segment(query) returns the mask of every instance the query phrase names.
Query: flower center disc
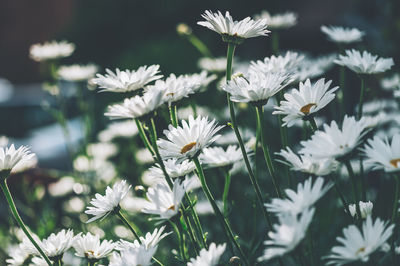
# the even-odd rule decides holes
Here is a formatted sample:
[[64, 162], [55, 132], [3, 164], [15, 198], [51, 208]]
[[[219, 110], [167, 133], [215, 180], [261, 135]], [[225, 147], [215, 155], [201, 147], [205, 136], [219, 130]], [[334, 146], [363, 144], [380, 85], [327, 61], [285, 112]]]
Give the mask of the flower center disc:
[[196, 142], [192, 142], [188, 144], [183, 147], [182, 146], [181, 153], [182, 154], [183, 154], [187, 152], [193, 148], [196, 144]]
[[306, 105], [302, 107], [301, 107], [300, 111], [306, 115], [308, 115], [310, 112], [310, 110], [312, 106], [316, 106], [316, 105], [315, 103], [311, 103]]
[[358, 249], [356, 253], [356, 255], [357, 255], [365, 251], [366, 248], [364, 247], [362, 247]]
[[391, 160], [390, 159], [390, 164], [396, 168], [397, 168], [397, 164], [400, 162], [400, 158], [395, 159]]
[[170, 210], [175, 211], [175, 205], [173, 205], [171, 206], [166, 210]]

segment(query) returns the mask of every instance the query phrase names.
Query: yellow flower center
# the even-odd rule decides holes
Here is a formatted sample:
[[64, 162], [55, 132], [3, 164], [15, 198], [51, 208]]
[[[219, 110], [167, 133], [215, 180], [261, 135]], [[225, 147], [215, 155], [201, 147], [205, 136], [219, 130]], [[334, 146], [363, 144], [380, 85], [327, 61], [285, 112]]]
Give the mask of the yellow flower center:
[[182, 146], [181, 153], [182, 154], [183, 154], [187, 152], [193, 148], [196, 144], [196, 142], [192, 142], [188, 144], [183, 147]]
[[175, 211], [175, 205], [173, 205], [171, 206], [166, 210], [170, 210]]
[[310, 112], [310, 110], [312, 106], [316, 106], [316, 105], [315, 103], [311, 103], [306, 105], [302, 107], [301, 107], [300, 111], [306, 115], [308, 115]]
[[397, 168], [397, 164], [400, 162], [400, 158], [395, 159], [391, 160], [390, 159], [390, 164], [396, 168]]
[[364, 247], [362, 247], [358, 249], [356, 253], [357, 256], [358, 254], [364, 252], [366, 248]]

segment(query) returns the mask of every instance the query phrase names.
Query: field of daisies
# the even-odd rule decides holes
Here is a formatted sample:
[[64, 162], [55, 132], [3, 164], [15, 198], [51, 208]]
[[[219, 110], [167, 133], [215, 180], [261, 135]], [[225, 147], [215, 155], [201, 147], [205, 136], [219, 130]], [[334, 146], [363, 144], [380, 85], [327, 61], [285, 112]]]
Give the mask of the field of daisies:
[[[17, 200], [9, 184], [15, 178], [37, 167], [36, 151], [26, 145], [18, 146], [4, 136], [0, 140], [0, 176], [3, 204], [8, 210], [1, 215], [8, 223], [6, 230], [0, 230], [3, 265], [123, 265], [127, 266], [166, 265], [210, 266], [215, 265], [300, 265], [304, 266], [333, 265], [400, 265], [399, 203], [400, 195], [400, 144], [399, 117], [400, 75], [393, 70], [395, 63], [392, 58], [370, 53], [364, 40], [366, 33], [356, 28], [327, 25], [320, 25], [321, 36], [336, 45], [336, 52], [315, 57], [305, 52], [280, 50], [279, 33], [297, 25], [298, 16], [291, 12], [272, 15], [266, 11], [244, 18], [233, 18], [228, 12], [208, 11], [198, 15], [198, 25], [178, 24], [176, 37], [191, 44], [203, 57], [197, 62], [200, 72], [181, 75], [164, 74], [162, 65], [146, 65], [133, 69], [102, 69], [95, 65], [66, 64], [62, 62], [80, 47], [66, 40], [32, 44], [29, 57], [40, 65], [44, 81], [43, 89], [54, 101], [43, 106], [62, 130], [69, 156], [70, 171], [49, 170], [48, 175], [57, 177], [44, 185], [28, 186]], [[248, 38], [266, 39], [273, 51], [269, 56], [248, 61], [239, 59]], [[75, 112], [79, 113], [83, 138], [76, 144], [72, 139], [66, 112], [67, 101], [73, 97]], [[193, 32], [206, 31], [226, 47], [226, 56], [214, 57], [210, 47]], [[95, 106], [98, 96], [108, 98], [107, 109], [99, 110]], [[98, 112], [107, 122], [107, 126], [99, 131], [95, 126]]]

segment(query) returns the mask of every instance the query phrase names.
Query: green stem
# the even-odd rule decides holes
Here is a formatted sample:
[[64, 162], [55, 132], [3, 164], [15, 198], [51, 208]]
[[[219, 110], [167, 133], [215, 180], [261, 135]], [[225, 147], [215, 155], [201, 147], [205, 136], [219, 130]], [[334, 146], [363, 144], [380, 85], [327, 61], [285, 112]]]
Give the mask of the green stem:
[[177, 111], [176, 106], [175, 104], [171, 104], [170, 106], [169, 104], [169, 109], [171, 122], [174, 127], [176, 128], [178, 125]]
[[[237, 125], [234, 107], [232, 102], [229, 97], [229, 93], [227, 93], [227, 99], [229, 107], [232, 126], [240, 147], [245, 164], [251, 181], [253, 187], [256, 193], [257, 199], [261, 209], [264, 217], [270, 229], [272, 229], [272, 224], [270, 220], [269, 216], [263, 204], [263, 199], [260, 187], [259, 187], [257, 179], [255, 177], [248, 158], [246, 149], [242, 139]], [[234, 44], [228, 43], [227, 60], [226, 79], [227, 81], [231, 80], [232, 70], [232, 63], [234, 54], [235, 46]]]
[[271, 176], [274, 187], [278, 197], [282, 199], [282, 195], [280, 187], [277, 178], [273, 164], [268, 147], [265, 142], [264, 136], [263, 117], [263, 107], [259, 104], [257, 107], [256, 105], [257, 122], [260, 128], [261, 142], [264, 155], [264, 158], [268, 168], [268, 170]]
[[189, 34], [191, 35], [188, 35], [188, 39], [190, 42], [203, 56], [212, 58], [213, 57], [210, 51], [204, 43], [194, 35], [193, 34]]
[[52, 264], [51, 262], [44, 252], [34, 239], [26, 227], [19, 214], [17, 210], [11, 194], [7, 185], [6, 179], [3, 179], [1, 183], [1, 188], [5, 196], [12, 213], [17, 222], [25, 234], [38, 251], [40, 254], [45, 260], [48, 265], [51, 266]]
[[228, 215], [229, 206], [228, 205], [228, 197], [231, 180], [231, 175], [228, 169], [226, 172], [225, 181], [225, 183], [223, 195], [223, 200], [224, 212], [224, 216], [227, 217]]
[[318, 129], [315, 119], [312, 117], [311, 116], [308, 120], [310, 124], [310, 126], [312, 130], [313, 133], [318, 130]]
[[193, 117], [196, 118], [197, 116], [197, 107], [195, 102], [193, 98], [191, 98], [190, 101], [190, 105], [193, 113]]
[[235, 246], [246, 265], [250, 265], [249, 264], [245, 255], [233, 233], [227, 221], [222, 214], [219, 209], [210, 190], [209, 189], [205, 179], [204, 173], [198, 158], [193, 158], [193, 160], [196, 166], [198, 176], [201, 182], [203, 190], [205, 194], [213, 209], [216, 216], [219, 220], [224, 229], [226, 236], [231, 243]]
[[184, 241], [182, 232], [180, 226], [178, 225], [179, 223], [179, 217], [176, 222], [170, 221], [171, 226], [175, 229], [174, 230], [178, 237], [179, 247], [181, 257], [184, 261], [186, 264], [187, 260], [185, 253], [184, 242]]
[[116, 213], [117, 215], [121, 220], [130, 230], [141, 245], [142, 242], [139, 236], [133, 227], [124, 216], [121, 212], [120, 210], [117, 212]]
[[185, 199], [189, 202], [189, 206], [191, 211], [192, 217], [194, 221], [199, 234], [200, 234], [203, 246], [203, 248], [204, 248], [208, 249], [208, 245], [207, 245], [205, 236], [203, 232], [203, 231], [198, 215], [193, 206], [193, 203], [188, 194], [189, 193], [185, 193]]
[[272, 48], [272, 52], [274, 55], [278, 55], [279, 51], [279, 36], [277, 32], [272, 32], [271, 37], [272, 45], [271, 43]]
[[362, 219], [361, 214], [359, 203], [359, 198], [357, 190], [356, 180], [354, 172], [352, 167], [350, 161], [346, 159], [344, 162], [351, 180], [353, 193], [354, 198], [355, 202], [356, 210], [358, 219], [360, 220]]
[[363, 159], [360, 155], [359, 163], [360, 167], [360, 176], [362, 192], [362, 201], [366, 202], [366, 183], [364, 174]]
[[393, 265], [397, 265], [396, 262], [395, 243], [395, 235], [397, 231], [396, 227], [397, 221], [398, 203], [399, 201], [400, 183], [399, 176], [397, 175], [394, 176], [396, 184], [394, 200], [393, 205], [392, 215], [391, 219], [391, 223], [395, 225], [395, 227], [393, 235], [391, 241], [391, 248], [393, 263]]
[[193, 246], [195, 250], [196, 255], [199, 255], [199, 251], [198, 244], [189, 219], [187, 215], [186, 215], [184, 210], [181, 207], [181, 212], [182, 216], [184, 219], [186, 225], [188, 229], [189, 236], [193, 245]]
[[153, 157], [155, 154], [155, 153], [144, 131], [142, 123], [141, 123], [138, 118], [134, 119], [141, 139], [146, 148], [147, 148], [152, 155]]
[[90, 260], [88, 262], [88, 266], [95, 266], [97, 262], [98, 261]]
[[339, 197], [342, 202], [344, 209], [345, 207], [346, 212], [350, 218], [352, 220], [353, 220], [353, 216], [352, 218], [349, 208], [349, 205], [346, 200], [337, 183], [337, 179], [333, 176], [331, 174], [330, 178], [332, 181], [334, 185], [334, 187], [339, 196]]
[[360, 77], [361, 83], [361, 87], [359, 103], [358, 108], [357, 116], [357, 120], [361, 119], [363, 111], [363, 105], [365, 89], [364, 83], [364, 79], [361, 75]]

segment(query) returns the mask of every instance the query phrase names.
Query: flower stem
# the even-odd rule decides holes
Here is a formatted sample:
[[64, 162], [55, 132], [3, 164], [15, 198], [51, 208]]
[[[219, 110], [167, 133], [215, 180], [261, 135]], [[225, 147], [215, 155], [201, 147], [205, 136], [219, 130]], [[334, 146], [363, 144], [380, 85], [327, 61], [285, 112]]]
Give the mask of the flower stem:
[[[248, 158], [246, 149], [242, 139], [237, 125], [234, 107], [232, 102], [229, 97], [229, 93], [227, 93], [227, 99], [229, 107], [232, 127], [238, 141], [242, 154], [249, 176], [254, 189], [256, 193], [257, 199], [261, 209], [264, 217], [270, 229], [272, 229], [272, 224], [265, 208], [264, 208], [262, 195], [261, 190], [255, 177]], [[235, 46], [234, 44], [228, 43], [227, 60], [226, 79], [227, 81], [231, 80], [232, 70], [232, 63], [234, 54]]]
[[308, 120], [310, 124], [310, 126], [312, 130], [313, 133], [318, 130], [318, 129], [315, 119], [312, 117], [311, 116]]
[[176, 128], [178, 125], [177, 111], [176, 104], [171, 104], [170, 106], [169, 104], [169, 109], [171, 122], [174, 127]]
[[264, 155], [264, 158], [268, 168], [268, 170], [271, 176], [274, 187], [278, 197], [282, 199], [282, 195], [280, 187], [277, 178], [273, 164], [268, 147], [265, 142], [264, 136], [263, 117], [263, 107], [259, 104], [257, 107], [256, 105], [257, 122], [260, 128], [260, 135], [262, 147]]
[[53, 264], [51, 262], [39, 245], [35, 241], [26, 227], [19, 214], [17, 210], [11, 194], [7, 185], [6, 179], [1, 180], [1, 188], [5, 196], [12, 213], [17, 222], [25, 234], [38, 251], [43, 258], [45, 259], [46, 263], [50, 266]]
[[272, 32], [271, 36], [271, 40], [272, 44], [271, 45], [272, 49], [272, 53], [275, 55], [278, 55], [279, 51], [279, 36], [277, 32]]
[[363, 105], [365, 89], [364, 87], [365, 87], [364, 83], [364, 79], [361, 75], [360, 77], [361, 83], [361, 87], [359, 103], [358, 108], [357, 116], [357, 120], [361, 119], [363, 111]]
[[117, 215], [121, 220], [130, 230], [141, 245], [142, 242], [139, 236], [133, 227], [124, 216], [121, 212], [120, 210], [117, 212], [116, 213]]
[[351, 180], [353, 193], [354, 198], [355, 202], [356, 210], [358, 219], [360, 220], [362, 219], [361, 214], [359, 203], [359, 198], [357, 190], [356, 180], [354, 172], [350, 162], [347, 158], [344, 162]]
[[142, 123], [137, 119], [134, 119], [137, 127], [138, 129], [138, 131], [143, 143], [145, 146], [149, 151], [154, 157], [155, 153], [144, 131]]
[[174, 222], [170, 220], [170, 223], [178, 237], [179, 246], [181, 258], [183, 259], [186, 264], [187, 260], [185, 252], [184, 241], [182, 231], [180, 226], [179, 225], [179, 217], [176, 222]]
[[184, 211], [181, 207], [181, 214], [184, 219], [185, 223], [188, 228], [188, 232], [191, 240], [194, 247], [194, 248], [196, 255], [199, 255], [199, 251], [198, 244], [195, 237], [190, 221], [188, 217], [185, 213], [185, 209]]
[[391, 223], [395, 225], [395, 227], [393, 235], [391, 241], [391, 249], [393, 261], [393, 265], [396, 265], [396, 261], [395, 242], [395, 235], [397, 231], [396, 227], [397, 221], [398, 204], [399, 200], [400, 184], [399, 176], [398, 175], [394, 175], [395, 180], [396, 184], [394, 200], [393, 205], [392, 215], [391, 219]]
[[228, 215], [229, 206], [228, 205], [228, 197], [231, 180], [231, 175], [228, 169], [226, 172], [225, 181], [225, 183], [223, 195], [223, 200], [224, 212], [224, 216], [227, 217]]
[[212, 55], [210, 51], [206, 45], [199, 39], [194, 34], [190, 34], [189, 36], [188, 34], [188, 39], [190, 42], [203, 56], [212, 58]]
[[198, 176], [201, 182], [203, 190], [206, 196], [212, 207], [217, 218], [218, 218], [224, 229], [224, 231], [228, 239], [236, 248], [239, 251], [240, 255], [245, 263], [245, 265], [249, 265], [249, 264], [245, 255], [233, 233], [227, 221], [223, 216], [218, 207], [210, 191], [206, 182], [203, 170], [199, 161], [198, 158], [193, 158], [193, 160], [196, 166]]
[[346, 200], [338, 185], [337, 180], [334, 176], [331, 175], [330, 178], [332, 181], [334, 185], [334, 187], [339, 196], [340, 200], [342, 201], [343, 207], [344, 207], [346, 212], [349, 216], [351, 220], [353, 220], [353, 216], [352, 218], [349, 208], [349, 205]]
[[208, 247], [204, 233], [197, 213], [193, 207], [194, 204], [193, 203], [188, 194], [189, 193], [185, 193], [185, 199], [188, 201], [190, 210], [191, 210], [192, 217], [195, 223], [196, 228], [198, 232], [200, 235], [202, 246], [204, 248], [208, 249]]

